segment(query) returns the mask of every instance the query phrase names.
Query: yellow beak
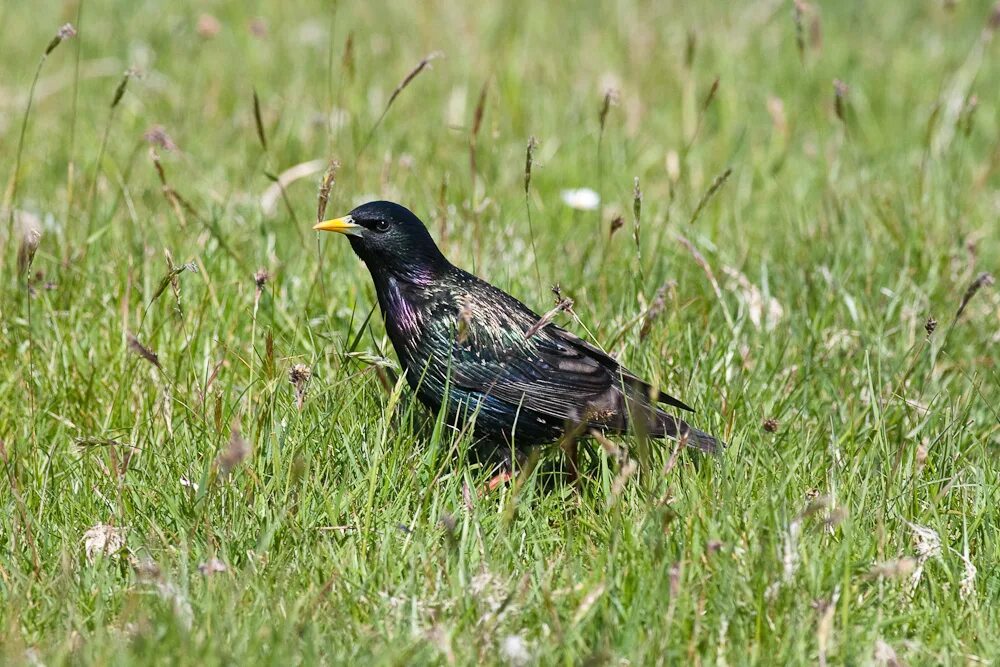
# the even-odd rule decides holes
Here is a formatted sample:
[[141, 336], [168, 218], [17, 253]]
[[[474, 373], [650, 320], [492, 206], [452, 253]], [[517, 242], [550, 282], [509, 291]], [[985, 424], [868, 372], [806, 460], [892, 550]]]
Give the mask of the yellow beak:
[[343, 217], [327, 220], [316, 224], [313, 229], [319, 231], [325, 231], [336, 232], [351, 236], [361, 236], [363, 227], [353, 222], [352, 217], [349, 215]]

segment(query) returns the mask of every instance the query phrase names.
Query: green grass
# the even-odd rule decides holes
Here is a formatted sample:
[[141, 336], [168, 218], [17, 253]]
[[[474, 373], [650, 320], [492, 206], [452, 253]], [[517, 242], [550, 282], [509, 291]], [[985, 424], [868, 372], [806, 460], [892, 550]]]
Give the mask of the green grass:
[[[968, 285], [1000, 263], [1000, 70], [988, 3], [823, 3], [818, 42], [810, 10], [800, 19], [801, 53], [791, 2], [721, 3], [418, 3], [177, 3], [83, 1], [0, 4], [0, 176], [4, 190], [0, 264], [0, 661], [88, 664], [503, 663], [516, 636], [537, 664], [870, 663], [893, 652], [909, 664], [967, 664], [1000, 656], [998, 465], [1000, 442], [1000, 294], [987, 285], [954, 317]], [[466, 443], [392, 382], [394, 360], [377, 313], [362, 327], [375, 299], [367, 273], [342, 239], [312, 233], [320, 172], [291, 183], [271, 215], [259, 203], [274, 176], [304, 161], [340, 160], [328, 210], [337, 215], [374, 196], [402, 201], [424, 218], [449, 257], [544, 312], [558, 282], [580, 318], [558, 320], [614, 352], [631, 368], [698, 408], [694, 423], [731, 443], [718, 459], [657, 447], [650, 464], [626, 480], [599, 447], [584, 455], [586, 474], [576, 489], [551, 471], [559, 452], [511, 487], [483, 494], [489, 472], [454, 455]], [[46, 44], [64, 21], [78, 23], [79, 35], [57, 46], [41, 67], [14, 192], [15, 158], [32, 76]], [[122, 551], [88, 562], [82, 536], [98, 522], [128, 529]], [[173, 196], [165, 195], [143, 134], [161, 124], [179, 150], [156, 149]], [[26, 219], [43, 231], [29, 274], [20, 276], [16, 260]], [[601, 191], [603, 212], [573, 211], [559, 193], [574, 186]], [[221, 471], [235, 424], [253, 450], [228, 476]], [[401, 92], [372, 134], [393, 90], [421, 58], [443, 52]], [[644, 315], [660, 286], [675, 280], [662, 312], [642, 338]], [[302, 363], [313, 373], [300, 411], [288, 373]], [[530, 186], [531, 227], [524, 206], [525, 147], [538, 137]], [[920, 559], [914, 525], [934, 531], [941, 553]], [[168, 283], [165, 252], [195, 267]], [[141, 70], [112, 111], [115, 88], [130, 65]], [[483, 116], [470, 169], [470, 134], [484, 84]], [[643, 192], [637, 253], [633, 215], [634, 178]], [[129, 333], [158, 355], [159, 369], [129, 347]], [[608, 86], [619, 91], [602, 130], [598, 115]], [[217, 35], [198, 35], [202, 10], [218, 19]], [[254, 125], [253, 90], [259, 95], [267, 152]], [[751, 315], [775, 303], [782, 312], [755, 325]], [[713, 182], [729, 167], [732, 173], [694, 215]], [[198, 568], [215, 557], [228, 570], [205, 576]], [[271, 273], [257, 303], [254, 272]], [[849, 86], [837, 112], [833, 80]], [[258, 15], [267, 35], [249, 30]], [[608, 239], [616, 214], [625, 225]]]

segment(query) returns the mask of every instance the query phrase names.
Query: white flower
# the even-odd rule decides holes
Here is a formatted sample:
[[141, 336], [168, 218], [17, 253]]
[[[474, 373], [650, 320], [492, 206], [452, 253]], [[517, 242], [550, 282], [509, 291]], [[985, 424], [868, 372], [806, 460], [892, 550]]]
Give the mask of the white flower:
[[517, 667], [523, 667], [531, 662], [531, 656], [526, 641], [519, 635], [508, 635], [502, 640], [499, 651], [501, 659], [507, 664]]
[[561, 192], [561, 197], [564, 203], [573, 209], [591, 211], [597, 209], [600, 204], [600, 197], [597, 192], [589, 188], [579, 188], [575, 189], [566, 189]]

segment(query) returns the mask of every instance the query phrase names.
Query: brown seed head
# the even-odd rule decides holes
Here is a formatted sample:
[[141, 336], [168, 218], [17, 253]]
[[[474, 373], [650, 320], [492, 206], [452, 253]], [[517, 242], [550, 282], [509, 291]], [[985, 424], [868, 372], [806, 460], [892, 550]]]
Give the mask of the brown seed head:
[[133, 334], [129, 333], [127, 337], [128, 346], [130, 350], [145, 360], [158, 368], [162, 368], [157, 355], [154, 351], [142, 344]]
[[177, 150], [177, 146], [165, 129], [162, 125], [153, 125], [143, 135], [144, 140], [151, 145], [158, 146], [163, 149], [169, 151]]
[[609, 238], [614, 235], [614, 233], [624, 226], [624, 218], [620, 215], [615, 215], [611, 221], [610, 225]]
[[271, 276], [265, 268], [259, 268], [254, 275], [254, 279], [258, 293], [262, 292], [264, 289]]
[[311, 378], [311, 370], [306, 364], [296, 364], [290, 369], [289, 376], [289, 380], [295, 387], [298, 410], [302, 409], [308, 384]]
[[964, 311], [966, 307], [971, 300], [982, 288], [992, 286], [995, 281], [993, 276], [987, 272], [983, 272], [970, 284], [963, 296], [960, 306], [957, 311], [955, 316], [956, 320]]
[[926, 320], [924, 328], [928, 337], [932, 335], [936, 329], [938, 322], [934, 317], [928, 317], [928, 319]]
[[841, 122], [845, 122], [846, 110], [846, 98], [849, 92], [849, 86], [839, 79], [835, 79], [833, 84], [835, 97], [834, 101], [835, 105], [835, 112], [838, 118]]

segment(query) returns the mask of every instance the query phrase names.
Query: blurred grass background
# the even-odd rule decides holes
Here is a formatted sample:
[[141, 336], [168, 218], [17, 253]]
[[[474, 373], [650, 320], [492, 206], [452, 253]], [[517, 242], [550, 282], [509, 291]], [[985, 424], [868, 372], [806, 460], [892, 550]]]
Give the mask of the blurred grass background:
[[[837, 663], [973, 663], [997, 656], [997, 482], [1000, 298], [982, 273], [996, 272], [999, 250], [998, 10], [988, 2], [860, 3], [549, 3], [125, 2], [105, 1], [0, 4], [0, 177], [4, 186], [0, 291], [0, 536], [1, 648], [6, 663], [504, 663], [508, 664]], [[562, 321], [699, 410], [694, 423], [732, 443], [719, 460], [661, 451], [650, 468], [627, 476], [598, 449], [586, 455], [588, 474], [576, 490], [544, 467], [490, 496], [479, 491], [490, 473], [453, 456], [464, 444], [392, 382], [394, 362], [377, 313], [363, 326], [375, 298], [367, 273], [344, 243], [312, 233], [319, 180], [329, 158], [339, 162], [327, 212], [339, 215], [369, 198], [397, 199], [423, 218], [449, 257], [544, 312], [558, 283], [581, 319]], [[51, 37], [67, 21], [79, 30], [44, 60], [17, 159], [32, 77]], [[574, 210], [560, 193], [583, 186], [600, 193], [598, 210]], [[385, 108], [398, 85], [430, 53], [437, 56]], [[301, 400], [288, 375], [297, 363], [310, 369]], [[525, 155], [530, 136], [538, 139], [526, 204]], [[272, 178], [315, 161], [302, 177], [276, 189]], [[634, 216], [635, 178], [642, 193], [638, 228]], [[254, 120], [256, 90], [266, 150]]]

